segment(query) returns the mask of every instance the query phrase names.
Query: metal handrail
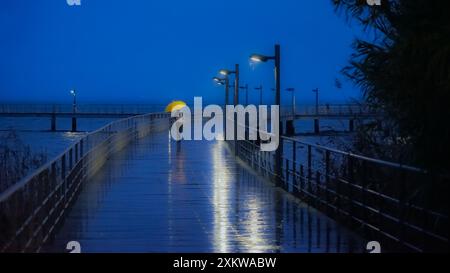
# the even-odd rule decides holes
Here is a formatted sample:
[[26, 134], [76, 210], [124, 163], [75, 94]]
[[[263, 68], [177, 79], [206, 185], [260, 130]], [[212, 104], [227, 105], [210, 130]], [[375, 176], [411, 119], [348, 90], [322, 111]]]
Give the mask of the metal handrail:
[[373, 158], [344, 151], [329, 147], [327, 147], [317, 144], [307, 142], [285, 136], [281, 136], [282, 139], [289, 141], [298, 143], [306, 146], [310, 146], [319, 149], [332, 152], [336, 154], [353, 157], [353, 158], [362, 160], [373, 163], [390, 167], [402, 169], [425, 174], [429, 172], [420, 168], [398, 163]]
[[[366, 234], [381, 240], [394, 249], [406, 249], [410, 251], [443, 251], [443, 246], [449, 242], [448, 234], [445, 230], [449, 223], [449, 219], [446, 209], [429, 200], [438, 196], [426, 191], [431, 190], [438, 191], [445, 190], [439, 194], [439, 204], [446, 202], [442, 200], [448, 188], [448, 177], [431, 173], [423, 169], [403, 164], [368, 157], [316, 144], [285, 136], [280, 136], [280, 147], [286, 147], [291, 149], [282, 148], [281, 168], [275, 172], [270, 171], [272, 167], [276, 165], [274, 158], [274, 152], [261, 152], [259, 141], [245, 140], [237, 140], [234, 144], [237, 150], [237, 155], [253, 169], [272, 180], [279, 186], [298, 197], [310, 205], [318, 208], [334, 218], [356, 226]], [[302, 153], [297, 149], [307, 146], [307, 150]], [[250, 130], [248, 126], [238, 123], [237, 125]], [[274, 133], [263, 133], [275, 137]], [[426, 199], [421, 198], [422, 194], [426, 194]], [[438, 180], [440, 184], [436, 187]]]
[[[369, 157], [340, 150], [333, 148], [320, 145], [299, 140], [291, 137], [285, 136], [280, 136], [280, 141], [285, 140], [298, 143], [305, 146], [310, 146], [315, 148], [332, 152], [338, 154], [352, 157], [358, 159], [377, 164], [406, 170], [420, 173], [425, 174], [429, 172], [420, 168], [407, 165], [374, 158]], [[244, 128], [248, 130], [250, 129], [257, 130], [257, 128], [248, 126], [242, 123], [236, 122], [238, 127]], [[260, 133], [270, 137], [276, 137], [276, 135], [272, 133], [260, 130], [259, 134]]]
[[0, 235], [0, 251], [39, 251], [41, 244], [47, 240], [71, 203], [84, 180], [94, 174], [106, 161], [110, 154], [120, 150], [134, 139], [142, 137], [156, 129], [166, 129], [169, 125], [170, 114], [164, 113], [153, 113], [123, 119], [112, 122], [86, 135], [71, 145], [56, 157], [0, 194], [0, 212], [4, 226], [4, 233]]
[[118, 122], [125, 122], [125, 121], [137, 118], [155, 114], [166, 114], [164, 113], [154, 113], [150, 114], [125, 118], [118, 121], [114, 121], [96, 130], [91, 132], [84, 136], [79, 140], [73, 143], [69, 146], [65, 150], [54, 157], [54, 159], [46, 163], [34, 171], [23, 178], [18, 182], [12, 185], [0, 194], [0, 203], [6, 199], [13, 193], [20, 188], [24, 186], [33, 178], [39, 174], [44, 170], [48, 169], [55, 163], [64, 155], [68, 153], [69, 151], [74, 149], [76, 145], [80, 143], [82, 140], [86, 140], [88, 137], [96, 134], [110, 127]]

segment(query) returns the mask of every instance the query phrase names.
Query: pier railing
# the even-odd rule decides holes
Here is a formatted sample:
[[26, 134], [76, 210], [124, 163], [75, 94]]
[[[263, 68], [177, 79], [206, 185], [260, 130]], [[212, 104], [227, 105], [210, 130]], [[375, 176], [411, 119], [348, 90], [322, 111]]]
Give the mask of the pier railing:
[[47, 241], [64, 216], [86, 179], [94, 174], [99, 170], [112, 154], [119, 151], [135, 139], [143, 137], [155, 131], [160, 131], [169, 128], [170, 115], [163, 113], [156, 113], [132, 117], [113, 122], [85, 136], [75, 143], [53, 160], [9, 188], [0, 194], [0, 252], [34, 252], [39, 251], [41, 246]]
[[369, 240], [380, 241], [385, 248], [394, 251], [431, 252], [448, 251], [449, 235], [449, 178], [437, 176], [417, 168], [366, 157], [281, 136], [283, 151], [281, 173], [278, 177], [275, 167], [275, 152], [262, 152], [257, 141], [236, 141], [238, 156], [260, 174], [267, 177], [308, 204], [317, 208], [362, 234]]

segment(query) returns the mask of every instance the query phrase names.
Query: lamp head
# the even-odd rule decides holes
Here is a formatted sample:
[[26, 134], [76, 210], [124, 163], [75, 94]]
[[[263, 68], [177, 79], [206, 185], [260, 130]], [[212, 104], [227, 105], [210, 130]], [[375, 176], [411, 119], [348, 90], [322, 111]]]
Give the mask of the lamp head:
[[220, 85], [224, 85], [225, 83], [225, 79], [222, 79], [217, 77], [213, 77], [213, 81]]
[[232, 71], [226, 69], [222, 69], [218, 72], [222, 75], [225, 76], [227, 76], [233, 73]]
[[254, 62], [266, 62], [270, 59], [272, 58], [270, 57], [259, 54], [254, 54], [250, 56], [250, 60]]

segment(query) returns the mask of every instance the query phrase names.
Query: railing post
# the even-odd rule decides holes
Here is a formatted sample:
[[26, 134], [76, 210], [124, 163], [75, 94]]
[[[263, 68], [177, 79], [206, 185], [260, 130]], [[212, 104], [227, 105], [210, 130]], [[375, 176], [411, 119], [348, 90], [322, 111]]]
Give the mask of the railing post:
[[281, 137], [283, 131], [283, 127], [282, 122], [279, 122], [279, 130], [280, 134], [279, 143], [278, 149], [275, 152], [275, 179], [277, 186], [281, 186], [282, 182], [282, 167], [283, 147], [283, 137]]
[[292, 163], [293, 169], [292, 167], [293, 179], [293, 191], [294, 193], [298, 193], [297, 177], [296, 168], [296, 141], [293, 141], [292, 154]]
[[399, 212], [398, 218], [399, 228], [399, 234], [398, 236], [401, 243], [404, 243], [405, 239], [406, 229], [405, 229], [406, 199], [406, 189], [405, 174], [404, 170], [401, 170], [400, 173], [399, 193], [398, 197], [399, 201], [399, 208], [398, 206]]
[[53, 163], [51, 166], [51, 189], [54, 189], [57, 181], [57, 174], [56, 163]]
[[84, 154], [84, 139], [81, 139], [80, 142], [80, 158], [83, 158]]
[[77, 142], [75, 145], [75, 164], [78, 163], [79, 157], [79, 145]]
[[72, 170], [73, 168], [73, 151], [72, 147], [69, 151], [69, 170]]
[[354, 176], [354, 164], [352, 156], [348, 155], [348, 163], [347, 161], [348, 167], [347, 165], [348, 173], [348, 185], [347, 183], [348, 191], [348, 196], [347, 196], [349, 204], [349, 212], [350, 220], [353, 215], [354, 206], [353, 205], [353, 196]]
[[65, 179], [66, 171], [66, 155], [65, 153], [62, 157], [61, 162], [61, 179], [65, 180], [63, 179]]
[[315, 176], [315, 183], [316, 187], [315, 196], [315, 200], [316, 206], [319, 206], [321, 202], [320, 203], [321, 197], [321, 176], [319, 171], [317, 169]]
[[336, 183], [336, 206], [337, 214], [339, 217], [341, 210], [341, 205], [342, 207], [341, 200], [341, 194], [342, 196], [341, 185], [342, 183], [339, 172], [338, 172], [335, 179]]
[[300, 175], [299, 192], [300, 195], [304, 193], [303, 192], [305, 187], [305, 179], [304, 175], [305, 177], [304, 167], [302, 163], [300, 166], [300, 171], [299, 169], [300, 174], [298, 175]]
[[326, 213], [328, 213], [329, 209], [329, 201], [330, 203], [329, 194], [329, 187], [328, 189], [330, 178], [330, 152], [331, 151], [327, 150], [325, 152], [325, 197], [326, 209]]
[[311, 186], [312, 180], [312, 149], [311, 145], [308, 145], [307, 160], [307, 175], [308, 191], [309, 195], [312, 195], [312, 184]]
[[364, 228], [365, 230], [368, 223], [366, 195], [367, 187], [367, 182], [366, 180], [368, 176], [367, 175], [367, 162], [363, 160], [362, 165], [361, 185], [361, 201], [363, 208], [362, 219], [365, 225]]
[[285, 180], [283, 184], [283, 186], [287, 191], [289, 188], [289, 161], [287, 157], [285, 160]]
[[66, 155], [65, 153], [62, 157], [61, 162], [61, 173], [62, 185], [61, 189], [62, 193], [61, 194], [65, 201], [66, 191]]

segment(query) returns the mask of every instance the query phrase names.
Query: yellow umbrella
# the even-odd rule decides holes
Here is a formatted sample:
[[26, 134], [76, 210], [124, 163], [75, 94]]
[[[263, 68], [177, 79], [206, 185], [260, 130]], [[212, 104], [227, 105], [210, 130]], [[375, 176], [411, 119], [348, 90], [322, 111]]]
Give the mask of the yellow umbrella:
[[165, 112], [171, 112], [179, 110], [187, 106], [185, 102], [181, 101], [173, 101], [165, 108]]

